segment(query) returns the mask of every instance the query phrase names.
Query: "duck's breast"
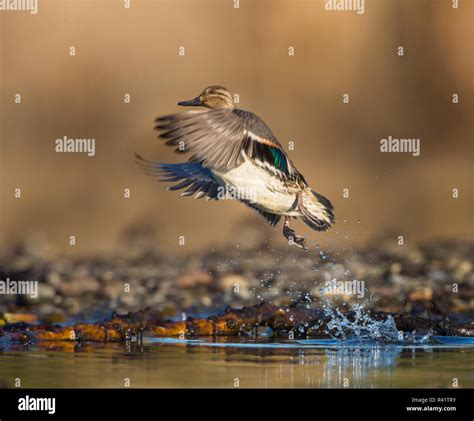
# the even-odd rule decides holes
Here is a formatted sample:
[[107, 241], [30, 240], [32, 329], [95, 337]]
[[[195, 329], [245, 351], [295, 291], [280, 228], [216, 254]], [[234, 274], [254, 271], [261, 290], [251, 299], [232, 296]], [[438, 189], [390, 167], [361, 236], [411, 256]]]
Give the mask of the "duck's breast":
[[241, 199], [250, 201], [255, 205], [265, 211], [278, 214], [292, 216], [298, 216], [299, 212], [295, 211], [296, 205], [296, 192], [285, 184], [281, 179], [271, 174], [269, 171], [254, 164], [250, 161], [246, 160], [241, 165], [226, 172], [212, 170], [213, 174], [226, 189], [230, 196], [234, 193], [237, 199]]

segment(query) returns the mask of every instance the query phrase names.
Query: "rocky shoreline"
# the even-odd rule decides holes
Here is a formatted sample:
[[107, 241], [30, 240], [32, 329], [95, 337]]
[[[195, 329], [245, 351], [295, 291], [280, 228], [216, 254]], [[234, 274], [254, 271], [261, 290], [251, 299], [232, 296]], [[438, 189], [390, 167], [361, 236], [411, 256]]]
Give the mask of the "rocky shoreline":
[[[167, 318], [181, 319], [183, 315], [213, 315], [229, 306], [236, 308], [256, 305], [263, 302], [278, 306], [299, 306], [309, 309], [321, 308], [326, 299], [340, 307], [363, 303], [366, 309], [422, 317], [440, 317], [469, 322], [474, 314], [474, 273], [472, 263], [474, 252], [474, 242], [442, 240], [416, 246], [410, 245], [399, 246], [390, 238], [372, 241], [364, 250], [331, 253], [315, 247], [307, 253], [292, 247], [274, 247], [264, 242], [252, 247], [231, 247], [188, 254], [171, 255], [159, 249], [148, 239], [132, 238], [116, 253], [109, 256], [86, 258], [49, 257], [39, 249], [23, 246], [17, 246], [0, 253], [0, 279], [17, 281], [32, 280], [38, 283], [38, 296], [0, 294], [0, 323], [23, 321], [46, 323], [60, 323], [72, 320], [97, 320], [108, 316], [113, 312], [125, 313], [151, 307]], [[340, 294], [321, 294], [322, 289], [331, 282], [346, 282], [347, 286], [355, 280], [363, 285], [363, 296], [342, 289]]]

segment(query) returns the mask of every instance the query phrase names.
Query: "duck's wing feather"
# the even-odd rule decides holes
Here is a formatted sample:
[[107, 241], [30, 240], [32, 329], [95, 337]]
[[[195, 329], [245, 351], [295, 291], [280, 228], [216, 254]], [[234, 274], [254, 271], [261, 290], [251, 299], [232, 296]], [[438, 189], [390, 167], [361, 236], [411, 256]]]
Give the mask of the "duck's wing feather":
[[229, 170], [242, 164], [246, 156], [272, 171], [281, 176], [304, 180], [284, 151], [282, 147], [266, 124], [257, 116], [250, 112], [238, 109], [215, 109], [206, 111], [194, 111], [161, 117], [156, 120], [156, 128], [160, 133], [159, 137], [167, 140], [166, 144], [175, 146], [177, 152], [189, 152], [193, 154], [191, 161], [201, 162], [203, 166], [219, 170]]
[[176, 152], [189, 152], [193, 154], [192, 161], [202, 162], [203, 166], [220, 170], [231, 169], [241, 164], [244, 159], [241, 153], [242, 140], [245, 136], [245, 126], [240, 118], [230, 110], [217, 110], [195, 111], [161, 117], [156, 120], [156, 129], [160, 131], [159, 137], [167, 140], [166, 145], [176, 146]]
[[250, 202], [245, 200], [241, 200], [241, 202], [245, 204], [251, 208], [255, 210], [260, 214], [266, 219], [267, 223], [273, 226], [277, 225], [281, 218], [281, 215], [274, 214], [269, 212], [267, 212], [259, 208]]
[[257, 165], [264, 168], [269, 171], [274, 175], [282, 179], [300, 180], [305, 183], [304, 177], [300, 174], [279, 143], [274, 143], [264, 142], [260, 139], [256, 139], [251, 135], [246, 138], [243, 147], [246, 155]]
[[135, 161], [142, 167], [146, 174], [150, 175], [158, 181], [171, 182], [175, 182], [179, 183], [167, 188], [171, 190], [187, 189], [180, 195], [185, 196], [193, 196], [196, 198], [207, 197], [207, 199], [218, 199], [220, 186], [213, 177], [211, 171], [207, 168], [203, 167], [198, 163], [189, 162], [173, 164], [164, 164], [147, 160], [136, 154]]

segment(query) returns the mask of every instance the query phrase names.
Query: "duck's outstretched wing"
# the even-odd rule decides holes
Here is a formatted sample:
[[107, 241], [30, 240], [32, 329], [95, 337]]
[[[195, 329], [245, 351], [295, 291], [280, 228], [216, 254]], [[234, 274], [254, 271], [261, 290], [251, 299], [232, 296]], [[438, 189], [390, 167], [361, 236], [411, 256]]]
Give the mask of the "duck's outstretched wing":
[[194, 111], [161, 117], [156, 120], [156, 128], [160, 133], [159, 137], [167, 140], [166, 144], [176, 147], [176, 152], [189, 152], [193, 154], [191, 161], [201, 162], [203, 166], [219, 170], [228, 170], [236, 167], [243, 163], [245, 157], [255, 160], [280, 176], [304, 180], [284, 151], [282, 147], [266, 124], [253, 113], [238, 109], [215, 109], [206, 111]]
[[195, 198], [207, 197], [209, 199], [214, 199], [218, 200], [219, 196], [219, 185], [214, 179], [211, 172], [208, 168], [203, 167], [198, 163], [189, 162], [173, 164], [164, 164], [146, 160], [136, 153], [135, 158], [136, 162], [142, 167], [146, 174], [150, 175], [159, 181], [170, 182], [179, 182], [167, 189], [172, 190], [187, 189], [180, 195], [185, 196], [190, 196], [195, 195]]
[[241, 153], [242, 142], [245, 136], [245, 126], [242, 120], [231, 110], [216, 110], [206, 111], [193, 111], [156, 118], [156, 129], [160, 131], [159, 137], [167, 140], [166, 145], [176, 146], [176, 152], [189, 152], [193, 154], [191, 161], [202, 162], [203, 166], [220, 170], [231, 169], [241, 164], [244, 159]]

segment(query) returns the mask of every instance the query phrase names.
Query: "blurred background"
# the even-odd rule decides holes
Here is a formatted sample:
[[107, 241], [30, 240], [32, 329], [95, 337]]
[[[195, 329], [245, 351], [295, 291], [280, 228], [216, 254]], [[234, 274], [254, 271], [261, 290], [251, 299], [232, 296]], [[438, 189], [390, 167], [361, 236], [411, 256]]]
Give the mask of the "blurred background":
[[[155, 232], [160, 246], [180, 252], [248, 241], [242, 235], [246, 227], [266, 223], [256, 212], [234, 201], [210, 202], [181, 197], [145, 176], [133, 163], [134, 152], [159, 162], [178, 162], [183, 159], [157, 139], [153, 129], [154, 117], [179, 111], [176, 101], [193, 98], [207, 85], [221, 84], [240, 96], [240, 108], [251, 110], [263, 118], [288, 152], [288, 142], [295, 142], [290, 156], [315, 190], [330, 198], [335, 207], [337, 223], [329, 233], [315, 233], [297, 221], [294, 228], [320, 244], [360, 244], [389, 231], [411, 242], [439, 237], [472, 238], [473, 66], [473, 2], [460, 0], [458, 9], [453, 9], [450, 0], [365, 0], [365, 13], [325, 11], [323, 0], [241, 0], [237, 9], [232, 0], [197, 1], [193, 0], [132, 0], [130, 9], [120, 0], [82, 1], [39, 0], [39, 13], [0, 12], [1, 96], [1, 242], [6, 245], [34, 237], [46, 241], [54, 252], [95, 253], [113, 250], [126, 232]], [[379, 140], [386, 137], [421, 138], [421, 155], [380, 153]], [[55, 153], [55, 139], [64, 138], [95, 138], [97, 155]], [[280, 228], [267, 228], [266, 235], [283, 244]], [[76, 247], [69, 247], [69, 235], [77, 236]], [[185, 236], [186, 247], [178, 246], [178, 237]], [[397, 47], [404, 46], [404, 57], [397, 56]], [[459, 104], [452, 104], [452, 94], [459, 94]], [[452, 199], [452, 189], [459, 189], [459, 199]], [[22, 190], [21, 200], [14, 197], [16, 187]], [[350, 103], [343, 103], [342, 94], [350, 94]], [[125, 188], [131, 189], [131, 198], [123, 197]], [[185, 56], [179, 56], [179, 47], [185, 47]], [[130, 94], [131, 103], [124, 103], [125, 94]], [[75, 47], [76, 55], [70, 57], [70, 47]], [[349, 189], [349, 198], [343, 198], [344, 189]], [[294, 57], [288, 54], [289, 47], [294, 47]], [[19, 92], [22, 103], [14, 103]]]

